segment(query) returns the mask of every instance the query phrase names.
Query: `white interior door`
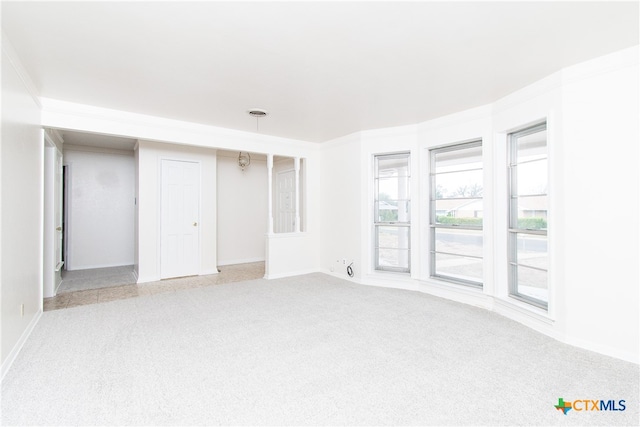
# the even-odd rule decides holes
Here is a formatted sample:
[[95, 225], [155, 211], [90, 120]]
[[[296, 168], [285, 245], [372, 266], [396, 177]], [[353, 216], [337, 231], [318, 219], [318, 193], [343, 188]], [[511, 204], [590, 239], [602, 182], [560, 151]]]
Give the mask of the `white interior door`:
[[295, 173], [294, 169], [289, 171], [279, 172], [277, 176], [277, 189], [276, 198], [277, 202], [276, 225], [276, 232], [285, 233], [294, 232], [295, 228]]
[[54, 297], [61, 282], [62, 252], [62, 155], [53, 143], [45, 137], [43, 172], [43, 234], [43, 298]]
[[161, 278], [179, 277], [199, 274], [199, 227], [200, 167], [199, 163], [173, 160], [162, 160], [161, 171], [162, 180], [161, 185]]
[[60, 271], [63, 265], [62, 249], [63, 241], [63, 216], [62, 212], [63, 198], [63, 180], [62, 176], [63, 172], [63, 157], [61, 152], [56, 149], [55, 154], [54, 189], [54, 222], [56, 234], [54, 251], [55, 255], [56, 287], [61, 283]]

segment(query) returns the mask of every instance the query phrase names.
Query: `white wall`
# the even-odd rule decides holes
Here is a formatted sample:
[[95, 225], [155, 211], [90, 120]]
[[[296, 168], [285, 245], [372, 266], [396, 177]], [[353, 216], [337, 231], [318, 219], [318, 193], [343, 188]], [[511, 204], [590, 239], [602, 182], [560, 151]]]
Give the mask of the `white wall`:
[[236, 264], [261, 261], [265, 261], [265, 236], [267, 232], [267, 170], [266, 159], [259, 159], [254, 155], [249, 166], [243, 171], [238, 165], [237, 152], [219, 152], [217, 158], [217, 253], [218, 265]]
[[134, 234], [135, 168], [134, 153], [120, 150], [89, 150], [78, 147], [64, 146], [64, 161], [68, 169], [68, 218], [67, 231], [68, 239], [67, 270], [73, 270], [130, 265], [134, 265]]
[[315, 237], [307, 232], [302, 233], [275, 233], [267, 236], [266, 248], [267, 260], [265, 268], [265, 278], [270, 279], [306, 274], [318, 271], [317, 265], [318, 259], [318, 250]]
[[563, 227], [561, 231], [564, 240], [562, 259], [564, 274], [561, 284], [566, 288], [566, 324], [569, 342], [607, 353], [619, 354], [628, 359], [638, 361], [639, 337], [639, 297], [640, 279], [638, 271], [640, 256], [638, 245], [639, 197], [639, 122], [638, 51], [633, 49], [604, 57], [566, 70], [564, 74], [563, 99], [563, 153], [565, 161], [560, 172], [564, 186]]
[[[1, 304], [1, 346], [2, 376], [6, 373], [12, 361], [42, 312], [43, 245], [42, 240], [43, 214], [43, 161], [44, 146], [42, 130], [40, 124], [40, 108], [30, 89], [30, 85], [11, 47], [3, 36], [2, 43], [2, 110], [0, 178], [1, 192], [0, 296]], [[24, 314], [20, 311], [23, 304]]]
[[[347, 277], [346, 266], [353, 261], [354, 279], [359, 280], [363, 275], [366, 264], [363, 260], [371, 255], [362, 251], [361, 242], [368, 236], [364, 231], [371, 227], [370, 216], [363, 214], [366, 208], [363, 204], [363, 187], [366, 188], [367, 179], [364, 170], [360, 134], [353, 134], [324, 144], [320, 169], [321, 185], [320, 191], [321, 249], [320, 261], [322, 269], [342, 277]], [[346, 265], [342, 263], [346, 259]]]
[[216, 231], [217, 225], [216, 200], [217, 196], [216, 171], [217, 164], [216, 157], [216, 150], [208, 148], [192, 147], [147, 141], [139, 141], [137, 150], [139, 162], [138, 167], [139, 192], [138, 207], [138, 283], [156, 281], [160, 280], [160, 199], [161, 195], [160, 174], [161, 163], [162, 159], [189, 161], [200, 163], [201, 182], [200, 189], [201, 194], [200, 207], [200, 269], [199, 274], [217, 274], [217, 264], [216, 245], [217, 235]]

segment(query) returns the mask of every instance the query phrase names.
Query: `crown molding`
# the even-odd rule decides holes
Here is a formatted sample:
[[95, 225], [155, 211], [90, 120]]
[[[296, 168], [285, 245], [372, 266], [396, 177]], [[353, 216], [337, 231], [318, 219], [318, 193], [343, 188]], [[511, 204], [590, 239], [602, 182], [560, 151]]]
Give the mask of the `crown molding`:
[[28, 92], [31, 96], [38, 107], [42, 109], [42, 106], [39, 93], [36, 86], [26, 70], [17, 52], [4, 32], [3, 30], [1, 33], [2, 43], [2, 50], [9, 62], [20, 78]]
[[562, 81], [563, 85], [576, 83], [586, 79], [592, 78], [615, 71], [629, 67], [638, 66], [640, 53], [640, 45], [637, 45], [602, 56], [591, 59], [565, 68], [561, 70], [562, 76]]

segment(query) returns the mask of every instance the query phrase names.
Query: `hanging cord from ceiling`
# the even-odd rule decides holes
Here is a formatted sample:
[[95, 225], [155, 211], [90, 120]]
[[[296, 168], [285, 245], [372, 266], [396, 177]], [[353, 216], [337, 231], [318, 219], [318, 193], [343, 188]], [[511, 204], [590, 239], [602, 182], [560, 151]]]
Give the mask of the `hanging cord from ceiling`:
[[[244, 155], [242, 151], [240, 151], [238, 157], [238, 164], [241, 168], [243, 172], [246, 167], [250, 165], [251, 160], [250, 153], [246, 152]], [[252, 109], [248, 111], [248, 114], [256, 118], [256, 133], [259, 133], [259, 118], [267, 116], [267, 111], [260, 109]]]

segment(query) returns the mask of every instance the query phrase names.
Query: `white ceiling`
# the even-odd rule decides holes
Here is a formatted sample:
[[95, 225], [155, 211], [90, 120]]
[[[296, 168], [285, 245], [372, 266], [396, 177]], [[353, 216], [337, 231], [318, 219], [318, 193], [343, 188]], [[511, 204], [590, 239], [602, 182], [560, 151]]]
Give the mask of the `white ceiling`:
[[43, 97], [248, 131], [256, 131], [255, 119], [246, 114], [250, 108], [264, 108], [271, 114], [260, 121], [260, 133], [319, 142], [362, 130], [416, 123], [472, 107], [486, 104], [565, 67], [594, 57], [638, 44], [638, 2], [216, 2], [2, 2], [2, 27]]

